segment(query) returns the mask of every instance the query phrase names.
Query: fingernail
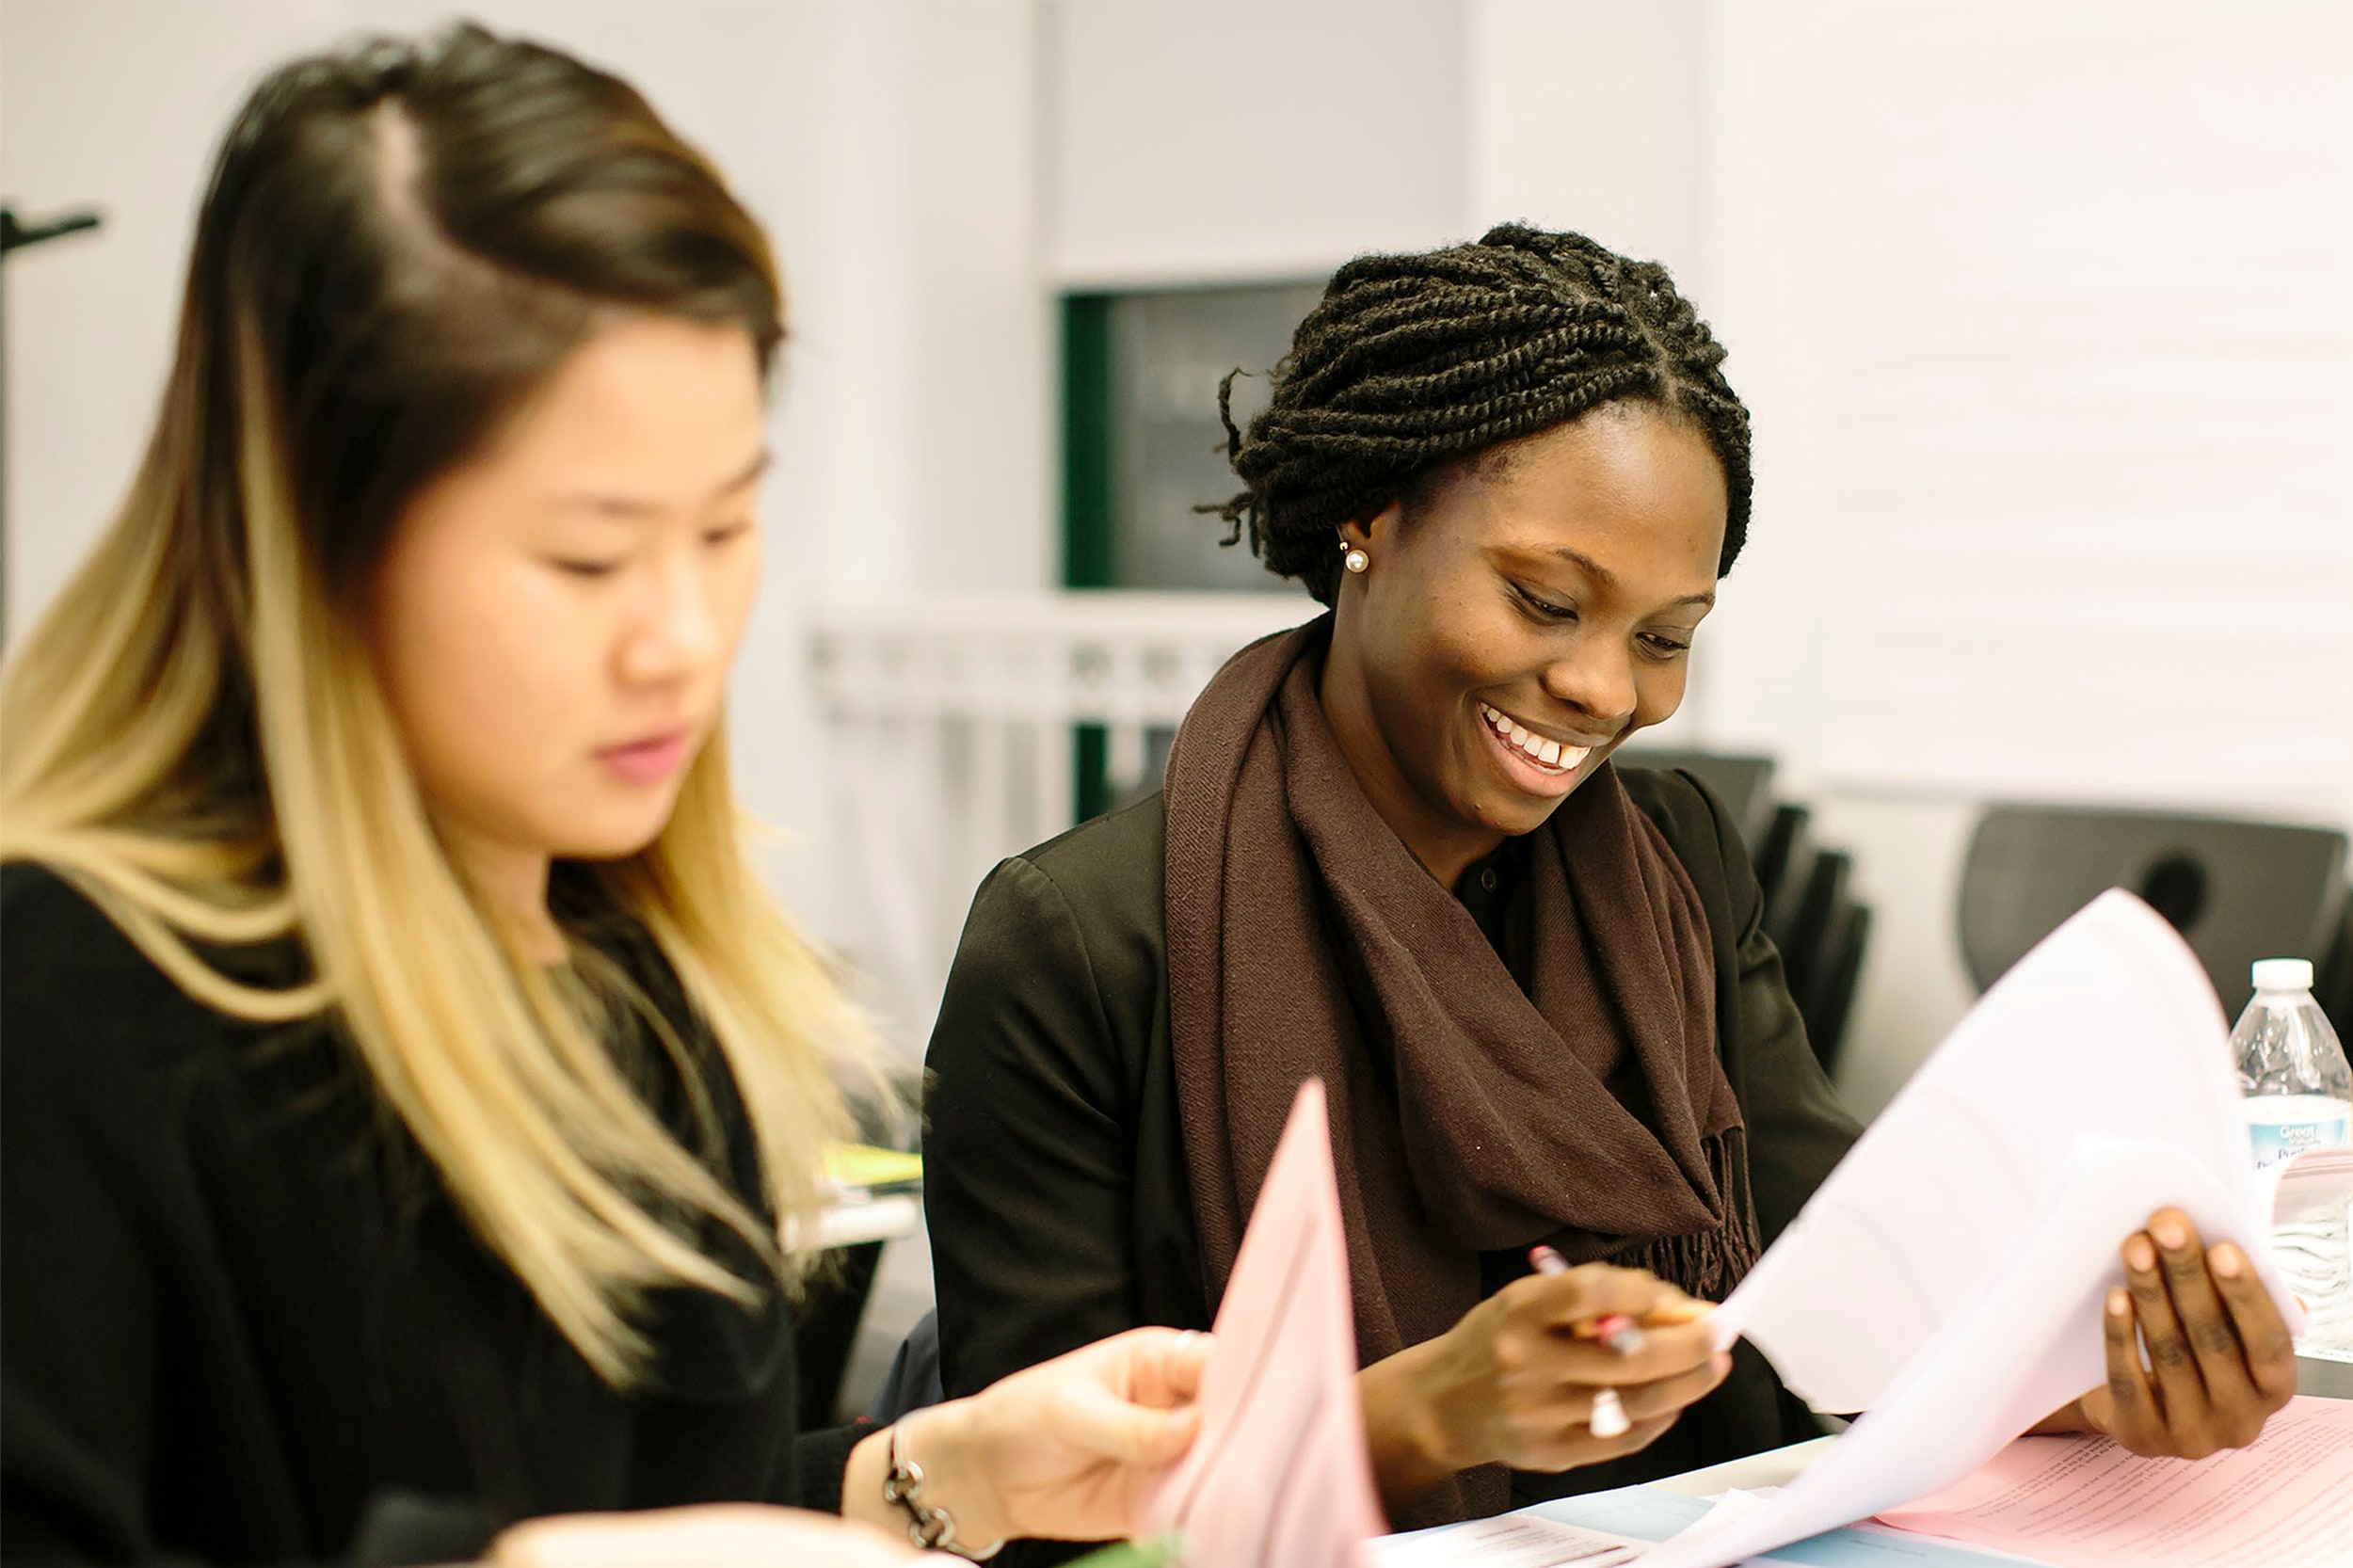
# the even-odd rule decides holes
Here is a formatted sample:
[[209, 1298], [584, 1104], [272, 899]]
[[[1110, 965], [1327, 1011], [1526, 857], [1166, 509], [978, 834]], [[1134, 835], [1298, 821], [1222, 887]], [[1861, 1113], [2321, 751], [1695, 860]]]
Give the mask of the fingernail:
[[2105, 1308], [2109, 1315], [2119, 1318], [2128, 1317], [2131, 1309], [2130, 1293], [2121, 1288], [2112, 1288], [2106, 1295]]
[[2151, 1227], [2151, 1231], [2159, 1245], [2169, 1251], [2178, 1250], [2186, 1244], [2187, 1235], [2180, 1221], [2170, 1214], [2156, 1219]]
[[2238, 1278], [2245, 1270], [2245, 1258], [2235, 1246], [2226, 1242], [2219, 1244], [2209, 1252], [2209, 1265], [2214, 1273], [2224, 1278]]
[[2127, 1244], [2125, 1250], [2126, 1260], [2129, 1266], [2136, 1271], [2146, 1272], [2153, 1268], [2155, 1260], [2154, 1252], [2146, 1237], [2135, 1236]]

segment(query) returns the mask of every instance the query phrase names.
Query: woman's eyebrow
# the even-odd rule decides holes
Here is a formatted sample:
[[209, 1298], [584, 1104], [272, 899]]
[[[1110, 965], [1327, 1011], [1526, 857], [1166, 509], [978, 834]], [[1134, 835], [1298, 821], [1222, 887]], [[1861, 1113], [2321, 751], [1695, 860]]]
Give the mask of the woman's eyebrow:
[[[664, 504], [631, 496], [587, 492], [575, 492], [555, 497], [550, 504], [552, 508], [581, 508], [614, 517], [641, 518], [656, 516], [668, 509]], [[707, 499], [714, 502], [735, 493], [757, 482], [773, 461], [773, 454], [764, 448], [743, 471], [715, 488]]]
[[[1615, 574], [1589, 556], [1572, 547], [1561, 546], [1553, 549], [1552, 553], [1574, 564], [1604, 589], [1616, 590], [1620, 585]], [[1712, 607], [1716, 600], [1714, 593], [1710, 591], [1685, 595], [1669, 601], [1667, 608], [1693, 604]]]

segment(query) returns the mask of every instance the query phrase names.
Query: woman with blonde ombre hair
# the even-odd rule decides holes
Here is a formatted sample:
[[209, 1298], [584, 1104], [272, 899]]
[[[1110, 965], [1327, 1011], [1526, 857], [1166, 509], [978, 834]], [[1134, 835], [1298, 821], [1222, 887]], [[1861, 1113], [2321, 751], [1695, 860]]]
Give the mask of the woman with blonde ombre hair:
[[[7, 668], [0, 767], [5, 1064], [4, 1553], [13, 1558], [441, 1560], [496, 1543], [502, 1560], [895, 1560], [916, 1542], [978, 1554], [1010, 1535], [1122, 1535], [1143, 1485], [1189, 1442], [1202, 1343], [1166, 1330], [1122, 1336], [899, 1425], [794, 1436], [789, 1300], [808, 1269], [821, 1144], [848, 1127], [844, 1093], [883, 1087], [865, 1025], [746, 866], [723, 745], [724, 683], [754, 597], [768, 374], [785, 328], [767, 242], [712, 169], [621, 82], [549, 50], [461, 26], [421, 47], [381, 41], [290, 64], [260, 86], [229, 133], [200, 215], [176, 350], [155, 430], [120, 518]], [[677, 1505], [792, 1503], [901, 1530], [899, 1538], [766, 1508]]]

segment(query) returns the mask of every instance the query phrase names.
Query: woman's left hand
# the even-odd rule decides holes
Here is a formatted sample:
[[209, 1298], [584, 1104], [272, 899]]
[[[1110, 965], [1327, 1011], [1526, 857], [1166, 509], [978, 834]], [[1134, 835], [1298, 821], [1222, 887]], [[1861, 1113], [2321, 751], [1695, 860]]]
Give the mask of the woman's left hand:
[[2186, 1215], [2171, 1208], [2160, 1210], [2121, 1247], [2129, 1288], [2111, 1290], [2104, 1315], [2108, 1380], [2037, 1431], [2090, 1430], [2105, 1433], [2137, 1455], [2197, 1458], [2255, 1442], [2268, 1416], [2282, 1408], [2296, 1393], [2297, 1374], [2290, 1333], [2243, 1252], [2228, 1241], [2206, 1249]]
[[1207, 1334], [1141, 1327], [1006, 1377], [972, 1398], [911, 1414], [904, 1434], [910, 1452], [939, 1482], [939, 1493], [958, 1521], [959, 1536], [977, 1547], [1005, 1538], [1110, 1539], [1135, 1533], [1149, 1489], [1186, 1450], [1199, 1427], [1194, 1400], [1212, 1342]]

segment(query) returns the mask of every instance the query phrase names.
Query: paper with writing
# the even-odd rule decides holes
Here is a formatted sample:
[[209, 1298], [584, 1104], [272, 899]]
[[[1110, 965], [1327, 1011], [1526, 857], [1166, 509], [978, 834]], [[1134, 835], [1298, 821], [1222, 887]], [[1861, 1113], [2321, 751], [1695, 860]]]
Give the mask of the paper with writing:
[[1200, 1388], [1202, 1426], [1196, 1440], [1146, 1510], [1153, 1528], [1182, 1531], [1188, 1568], [1358, 1568], [1365, 1543], [1385, 1528], [1371, 1477], [1355, 1383], [1354, 1325], [1323, 1087], [1312, 1079], [1301, 1088], [1261, 1190], [1215, 1321], [1216, 1342]]
[[1630, 1568], [1648, 1548], [1645, 1544], [1575, 1527], [1525, 1512], [1516, 1512], [1384, 1539], [1373, 1545], [1371, 1568]]
[[2060, 1568], [2340, 1568], [2353, 1562], [2353, 1402], [2306, 1397], [2273, 1417], [2256, 1445], [2197, 1462], [2140, 1458], [2101, 1439], [2073, 1436], [2023, 1438], [1965, 1480], [1912, 1506], [1882, 1514], [1882, 1523], [1928, 1535], [2027, 1554]]

